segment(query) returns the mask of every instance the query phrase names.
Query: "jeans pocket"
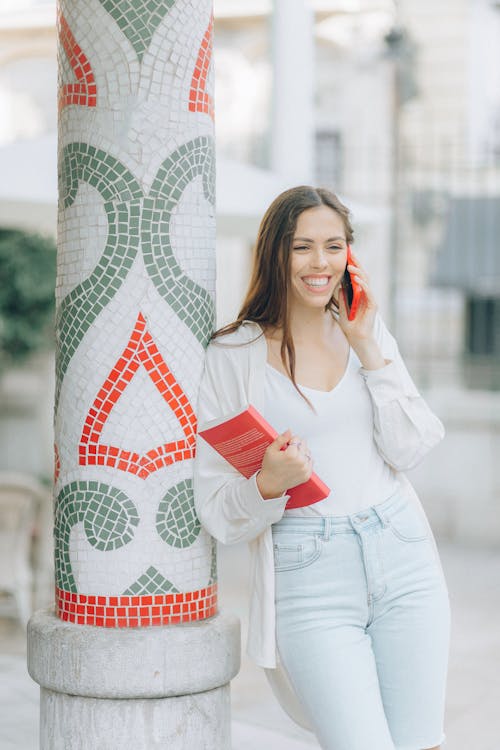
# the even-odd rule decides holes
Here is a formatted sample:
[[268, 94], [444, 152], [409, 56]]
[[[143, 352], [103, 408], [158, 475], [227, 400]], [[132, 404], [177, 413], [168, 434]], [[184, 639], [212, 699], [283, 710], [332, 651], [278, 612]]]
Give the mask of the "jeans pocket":
[[429, 533], [424, 520], [413, 506], [407, 503], [397, 508], [396, 508], [387, 520], [392, 533], [399, 539], [406, 542], [417, 542], [429, 539]]
[[311, 564], [319, 558], [321, 553], [322, 543], [319, 535], [304, 534], [282, 533], [273, 534], [273, 543], [274, 563], [275, 571], [279, 572], [303, 568]]

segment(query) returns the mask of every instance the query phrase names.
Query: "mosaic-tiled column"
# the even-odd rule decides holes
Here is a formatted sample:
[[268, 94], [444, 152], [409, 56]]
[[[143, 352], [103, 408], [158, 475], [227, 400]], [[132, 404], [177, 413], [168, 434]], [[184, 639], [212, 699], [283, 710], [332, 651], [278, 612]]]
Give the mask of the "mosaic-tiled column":
[[[205, 347], [214, 327], [215, 258], [215, 201], [213, 75], [211, 63], [213, 18], [210, 0], [62, 0], [59, 9], [59, 208], [57, 306], [57, 381], [55, 401], [55, 513], [56, 613], [37, 613], [30, 625], [30, 673], [42, 686], [42, 749], [74, 748], [159, 747], [229, 747], [228, 683], [239, 667], [238, 622], [217, 613], [216, 542], [202, 529], [194, 511], [192, 475], [196, 428], [195, 409]], [[146, 728], [143, 703], [157, 700], [157, 725]], [[124, 741], [108, 728], [120, 718]], [[172, 741], [184, 712], [188, 718]], [[81, 745], [74, 731], [77, 725], [82, 735]]]

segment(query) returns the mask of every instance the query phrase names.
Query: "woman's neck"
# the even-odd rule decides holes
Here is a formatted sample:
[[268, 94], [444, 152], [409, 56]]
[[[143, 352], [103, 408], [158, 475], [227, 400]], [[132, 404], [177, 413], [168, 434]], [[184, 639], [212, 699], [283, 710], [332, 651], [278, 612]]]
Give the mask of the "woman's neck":
[[329, 310], [325, 311], [323, 309], [293, 310], [292, 308], [290, 319], [290, 329], [294, 341], [298, 343], [302, 341], [312, 342], [315, 341], [320, 342], [324, 341], [330, 337], [332, 329], [337, 324], [332, 314]]

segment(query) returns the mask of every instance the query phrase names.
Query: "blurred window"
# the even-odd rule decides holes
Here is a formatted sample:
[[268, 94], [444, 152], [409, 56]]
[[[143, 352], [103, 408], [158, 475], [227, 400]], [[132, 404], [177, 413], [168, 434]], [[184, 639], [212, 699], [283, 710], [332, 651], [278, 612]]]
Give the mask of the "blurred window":
[[466, 332], [466, 350], [469, 355], [488, 355], [500, 358], [500, 298], [488, 297], [469, 297], [467, 301], [466, 316], [467, 325]]

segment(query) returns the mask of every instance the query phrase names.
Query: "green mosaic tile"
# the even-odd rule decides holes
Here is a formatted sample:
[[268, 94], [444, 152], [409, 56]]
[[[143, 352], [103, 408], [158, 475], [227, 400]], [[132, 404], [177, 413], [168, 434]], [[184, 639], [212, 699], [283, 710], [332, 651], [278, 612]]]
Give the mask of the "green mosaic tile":
[[153, 595], [171, 593], [180, 593], [178, 589], [153, 566], [150, 566], [146, 572], [142, 575], [129, 587], [123, 593], [123, 595]]
[[172, 6], [175, 4], [175, 0], [144, 0], [140, 2], [136, 0], [100, 0], [102, 6], [112, 17], [133, 47], [140, 62], [150, 44], [152, 37]]
[[[170, 238], [170, 223], [173, 211], [177, 205], [183, 192], [193, 179], [201, 175], [204, 195], [211, 204], [215, 206], [215, 163], [213, 139], [204, 136], [194, 139], [178, 149], [165, 160], [159, 170], [151, 188], [150, 196], [156, 196], [155, 207], [161, 209], [156, 216], [153, 214], [150, 221], [143, 215], [141, 234], [141, 243], [145, 266], [159, 293], [187, 326], [202, 345], [206, 346], [214, 327], [215, 317], [214, 305], [211, 296], [205, 289], [188, 278], [177, 262]], [[174, 192], [178, 199], [171, 200]]]
[[75, 481], [65, 486], [60, 492], [56, 500], [54, 526], [55, 548], [55, 564], [56, 584], [62, 590], [76, 593], [77, 589], [72, 570], [69, 547], [71, 530], [78, 523], [83, 523], [88, 542], [95, 548], [101, 551], [112, 551], [129, 543], [139, 522], [139, 517], [135, 505], [121, 490], [99, 482]]
[[156, 517], [156, 526], [159, 536], [168, 544], [173, 547], [184, 548], [191, 546], [197, 538], [201, 530], [201, 526], [195, 512], [193, 495], [192, 480], [188, 479], [180, 482], [169, 490], [160, 502]]
[[[105, 200], [104, 206], [110, 230], [106, 246], [97, 264], [89, 277], [77, 286], [61, 301], [56, 318], [56, 335], [57, 349], [56, 372], [57, 379], [55, 403], [57, 408], [62, 380], [72, 357], [89, 328], [120, 287], [126, 277], [137, 252], [139, 241], [139, 227], [129, 227], [132, 212], [135, 217], [140, 209], [138, 203], [143, 194], [140, 185], [127, 168], [122, 165], [113, 157], [84, 143], [71, 143], [64, 148], [59, 177], [61, 202], [66, 207], [73, 205], [80, 181], [93, 184]], [[81, 315], [86, 302], [92, 303], [86, 314]], [[120, 215], [126, 219], [120, 223]], [[120, 175], [126, 175], [125, 181]], [[99, 154], [99, 159], [94, 157]]]
[[[162, 164], [153, 183], [149, 197], [143, 199], [140, 185], [126, 167], [113, 157], [85, 143], [72, 143], [65, 146], [60, 169], [60, 194], [63, 207], [71, 206], [75, 199], [80, 181], [94, 185], [105, 200], [104, 207], [108, 222], [107, 244], [91, 275], [71, 291], [61, 302], [56, 316], [56, 333], [57, 349], [56, 372], [57, 378], [55, 402], [57, 408], [62, 381], [72, 357], [89, 328], [120, 287], [133, 263], [141, 242], [145, 266], [159, 293], [205, 347], [214, 328], [215, 312], [213, 301], [209, 293], [185, 274], [176, 260], [170, 237], [170, 224], [172, 213], [186, 188], [195, 177], [202, 175], [204, 196], [214, 206], [215, 167], [213, 139], [204, 136], [195, 139], [174, 152]], [[179, 182], [178, 188], [171, 187]]]

